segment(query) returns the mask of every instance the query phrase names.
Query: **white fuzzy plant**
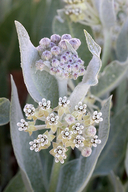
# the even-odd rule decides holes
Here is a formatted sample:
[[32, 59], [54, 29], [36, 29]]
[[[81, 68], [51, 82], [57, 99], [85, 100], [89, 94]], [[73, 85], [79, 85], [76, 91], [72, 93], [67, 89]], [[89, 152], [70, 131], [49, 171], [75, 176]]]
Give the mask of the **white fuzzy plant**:
[[[38, 104], [37, 108], [31, 104], [26, 104], [24, 110], [27, 120], [23, 116], [19, 103], [16, 87], [12, 77], [11, 79], [12, 85], [11, 112], [10, 115], [11, 135], [14, 152], [21, 172], [25, 187], [28, 191], [45, 192], [70, 192], [79, 192], [84, 189], [91, 177], [97, 162], [99, 156], [107, 141], [109, 132], [109, 122], [111, 97], [107, 100], [102, 107], [101, 112], [93, 111], [89, 111], [89, 109], [85, 102], [85, 98], [91, 86], [95, 86], [98, 82], [98, 76], [101, 66], [101, 62], [100, 58], [101, 48], [92, 38], [87, 31], [84, 31], [88, 48], [92, 54], [92, 58], [86, 69], [84, 67], [84, 62], [78, 56], [77, 49], [80, 45], [80, 40], [71, 37], [70, 34], [61, 36], [55, 34], [51, 36], [51, 38], [46, 37], [41, 40], [39, 46], [35, 47], [31, 42], [28, 34], [24, 27], [20, 23], [15, 21], [19, 41], [21, 57], [21, 66], [25, 83], [28, 91], [34, 101]], [[69, 78], [75, 79], [81, 75], [83, 76], [82, 80], [73, 90], [69, 97], [67, 95], [67, 86]], [[77, 148], [81, 151], [81, 155], [76, 159], [68, 161], [69, 159], [71, 149]], [[50, 148], [50, 155], [48, 151], [53, 139], [53, 149]], [[37, 125], [37, 120], [43, 121], [42, 125]], [[95, 127], [96, 124], [99, 124], [98, 133]], [[38, 131], [42, 131], [40, 135]], [[53, 161], [52, 155], [55, 157]], [[68, 58], [66, 54], [70, 55]]]

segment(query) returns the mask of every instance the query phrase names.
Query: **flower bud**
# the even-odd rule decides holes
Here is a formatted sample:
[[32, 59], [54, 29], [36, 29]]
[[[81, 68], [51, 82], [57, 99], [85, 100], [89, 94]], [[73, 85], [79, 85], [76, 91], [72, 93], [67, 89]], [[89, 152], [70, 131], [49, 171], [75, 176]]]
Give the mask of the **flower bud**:
[[49, 47], [51, 40], [48, 38], [42, 38], [39, 43], [43, 48]]
[[67, 39], [68, 40], [72, 38], [70, 34], [63, 34], [61, 38], [61, 40]]
[[51, 41], [55, 43], [55, 44], [60, 43], [58, 42], [62, 39], [61, 38], [58, 34], [53, 34], [51, 37]]
[[52, 53], [51, 52], [46, 50], [46, 51], [43, 52], [41, 58], [47, 60], [51, 59], [52, 57]]
[[60, 54], [60, 52], [61, 52], [59, 47], [57, 46], [55, 46], [51, 48], [51, 53], [56, 56]]

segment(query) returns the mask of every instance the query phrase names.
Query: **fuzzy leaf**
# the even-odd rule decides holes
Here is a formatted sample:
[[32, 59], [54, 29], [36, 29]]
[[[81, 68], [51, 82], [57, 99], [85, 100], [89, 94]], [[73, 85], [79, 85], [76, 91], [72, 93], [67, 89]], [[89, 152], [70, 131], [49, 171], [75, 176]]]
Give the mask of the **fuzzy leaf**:
[[96, 168], [94, 172], [94, 175], [108, 175], [112, 169], [113, 170], [116, 166], [117, 167], [120, 162], [126, 151], [127, 139], [128, 137], [126, 133], [127, 133], [127, 128], [128, 120], [127, 116], [128, 112], [128, 106], [124, 106], [126, 107], [118, 113], [112, 120], [110, 132], [110, 135], [107, 143], [103, 151], [102, 152], [98, 162]]
[[110, 1], [111, 0], [101, 0], [100, 7], [100, 14], [99, 16], [102, 24], [104, 28], [110, 29], [115, 23], [116, 19], [114, 8], [114, 0]]
[[116, 176], [112, 170], [110, 174], [110, 179], [113, 185], [114, 192], [125, 192], [124, 188], [119, 178], [119, 177]]
[[100, 74], [99, 81], [97, 86], [91, 88], [93, 94], [97, 96], [97, 97], [101, 97], [105, 95], [107, 93], [115, 89], [126, 76], [128, 71], [128, 59], [126, 62], [122, 63], [121, 63], [118, 61], [114, 61], [107, 66], [106, 67], [104, 70], [104, 72]]
[[128, 143], [127, 146], [126, 154], [125, 163], [125, 167], [127, 175], [128, 177]]
[[82, 82], [77, 85], [70, 96], [70, 101], [71, 109], [73, 110], [76, 104], [78, 104], [79, 101], [84, 99], [84, 98], [88, 91], [90, 87], [91, 86], [92, 86], [96, 85], [98, 81], [97, 78], [101, 65], [101, 63], [100, 59], [96, 56], [94, 55], [88, 66], [85, 74], [83, 78]]
[[40, 59], [39, 58], [38, 52], [37, 50], [33, 45], [30, 40], [29, 36], [26, 30], [25, 29], [19, 22], [15, 21], [20, 46], [21, 58], [21, 65], [23, 72], [24, 80], [29, 93], [30, 93], [31, 96], [36, 102], [41, 101], [42, 98], [50, 99], [54, 107], [55, 106], [57, 105], [58, 93], [58, 88], [56, 79], [51, 75], [48, 72], [44, 71], [41, 72], [39, 71], [36, 72], [35, 62]]
[[128, 55], [128, 19], [127, 19], [124, 24], [119, 34], [116, 44], [116, 55], [118, 60], [121, 61], [125, 61], [127, 59]]
[[18, 131], [17, 122], [19, 122], [23, 117], [19, 102], [16, 87], [14, 82], [11, 78], [12, 88], [11, 102], [10, 115], [10, 119], [11, 137], [14, 151], [17, 161], [17, 162], [21, 170], [23, 180], [26, 187], [27, 191], [32, 192], [34, 191], [39, 192], [45, 191], [45, 189], [43, 183], [43, 175], [41, 163], [39, 155], [39, 153], [35, 153], [34, 151], [30, 151], [29, 147], [29, 141], [33, 140], [33, 139], [32, 135], [31, 138], [28, 133]]
[[84, 30], [88, 47], [90, 51], [93, 55], [93, 57], [88, 66], [84, 76], [83, 77], [82, 82], [77, 85], [72, 93], [70, 97], [71, 105], [71, 109], [73, 110], [76, 104], [81, 100], [83, 100], [88, 91], [90, 87], [95, 85], [99, 82], [98, 81], [97, 77], [101, 67], [101, 61], [99, 56], [100, 56], [101, 49], [99, 45], [97, 45], [90, 35]]
[[5, 192], [27, 192], [27, 190], [26, 190], [23, 182], [22, 177], [20, 172], [19, 171], [16, 175], [16, 176], [13, 177], [4, 191]]
[[3, 125], [7, 124], [9, 121], [9, 115], [10, 105], [10, 101], [8, 99], [4, 98], [0, 98], [0, 126]]
[[102, 111], [104, 121], [100, 123], [99, 130], [99, 138], [100, 138], [102, 142], [101, 143], [97, 148], [93, 149], [93, 152], [91, 156], [86, 158], [81, 156], [80, 157], [80, 158], [69, 162], [63, 166], [60, 172], [58, 184], [57, 188], [57, 192], [67, 192], [71, 191], [75, 192], [82, 191], [87, 184], [92, 174], [96, 164], [99, 156], [101, 152], [105, 145], [108, 138], [110, 124], [109, 126], [110, 110], [110, 108], [111, 98], [109, 98], [104, 105], [101, 111]]
[[86, 40], [88, 47], [89, 51], [93, 54], [91, 55], [97, 55], [95, 56], [100, 57], [101, 49], [101, 48], [92, 38], [89, 33], [85, 30], [84, 31], [84, 35], [85, 33]]

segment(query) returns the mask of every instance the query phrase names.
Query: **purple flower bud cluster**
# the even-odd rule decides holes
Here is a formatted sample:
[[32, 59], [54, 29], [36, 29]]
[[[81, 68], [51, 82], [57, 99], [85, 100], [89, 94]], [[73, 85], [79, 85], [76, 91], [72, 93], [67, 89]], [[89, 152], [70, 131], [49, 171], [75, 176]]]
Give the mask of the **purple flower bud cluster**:
[[[66, 79], [68, 78], [72, 79], [76, 79], [80, 76], [84, 75], [85, 70], [84, 67], [84, 63], [78, 56], [77, 52], [75, 53], [76, 49], [77, 50], [81, 44], [81, 42], [80, 40], [76, 38], [71, 38], [73, 37], [69, 34], [65, 34], [61, 36], [57, 35], [58, 34], [54, 34], [49, 38], [44, 38], [40, 40], [39, 45], [37, 48], [38, 51], [40, 56], [40, 60], [36, 61], [36, 69], [41, 71], [45, 69], [44, 68], [46, 65], [49, 70], [50, 74], [55, 75], [62, 78]], [[72, 46], [74, 50], [74, 52], [70, 51], [67, 45], [68, 42]], [[50, 63], [47, 65], [45, 64]]]

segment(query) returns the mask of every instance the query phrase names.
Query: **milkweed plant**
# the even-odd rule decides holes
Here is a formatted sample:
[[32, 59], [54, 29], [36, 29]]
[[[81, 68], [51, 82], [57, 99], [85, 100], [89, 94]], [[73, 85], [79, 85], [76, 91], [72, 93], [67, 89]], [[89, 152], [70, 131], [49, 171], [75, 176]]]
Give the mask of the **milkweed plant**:
[[[11, 96], [10, 113], [11, 138], [14, 151], [20, 170], [23, 185], [25, 191], [46, 192], [82, 192], [93, 191], [92, 186], [93, 179], [97, 176], [108, 176], [114, 189], [118, 186], [120, 192], [126, 189], [117, 176], [120, 172], [116, 169], [124, 159], [124, 169], [128, 175], [128, 151], [125, 156], [123, 151], [126, 151], [127, 141], [127, 127], [125, 123], [127, 119], [128, 106], [126, 105], [127, 99], [125, 95], [127, 80], [128, 61], [127, 60], [128, 50], [126, 41], [128, 26], [128, 4], [127, 0], [63, 0], [62, 8], [57, 10], [57, 14], [53, 20], [53, 35], [42, 37], [37, 46], [33, 45], [27, 32], [23, 25], [17, 21], [15, 22], [19, 43], [21, 59], [21, 65], [24, 81], [30, 96], [22, 110], [20, 106], [16, 86], [11, 75], [12, 92]], [[103, 189], [110, 192], [110, 186]], [[110, 125], [110, 109], [112, 117]], [[112, 94], [115, 96], [112, 102]]]

